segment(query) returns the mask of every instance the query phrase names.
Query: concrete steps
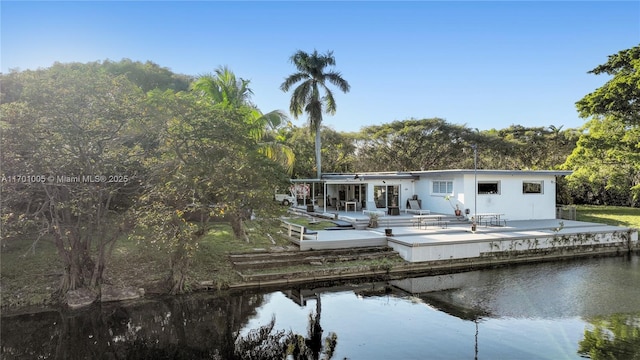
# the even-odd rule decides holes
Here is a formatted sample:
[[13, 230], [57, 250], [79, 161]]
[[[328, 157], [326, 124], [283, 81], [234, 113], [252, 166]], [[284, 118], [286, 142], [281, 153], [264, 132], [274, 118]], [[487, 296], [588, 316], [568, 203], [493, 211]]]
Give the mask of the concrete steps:
[[[391, 227], [389, 228], [398, 227], [408, 227], [415, 226], [415, 224], [412, 217], [404, 217], [386, 216], [379, 219], [379, 227], [384, 228]], [[457, 217], [453, 215], [449, 216], [443, 214], [442, 220], [451, 224], [464, 224], [469, 223], [467, 219], [463, 217]]]
[[[246, 281], [258, 281], [273, 280], [285, 275], [278, 269], [300, 267], [300, 271], [295, 271], [296, 276], [312, 276], [317, 272], [338, 271], [342, 273], [353, 271], [361, 271], [362, 261], [375, 261], [384, 264], [386, 258], [395, 263], [400, 259], [398, 253], [389, 247], [385, 246], [377, 246], [352, 249], [318, 250], [300, 252], [298, 251], [272, 252], [230, 254], [229, 258], [238, 274]], [[291, 276], [291, 271], [287, 271], [287, 276]], [[360, 265], [353, 264], [360, 261]]]

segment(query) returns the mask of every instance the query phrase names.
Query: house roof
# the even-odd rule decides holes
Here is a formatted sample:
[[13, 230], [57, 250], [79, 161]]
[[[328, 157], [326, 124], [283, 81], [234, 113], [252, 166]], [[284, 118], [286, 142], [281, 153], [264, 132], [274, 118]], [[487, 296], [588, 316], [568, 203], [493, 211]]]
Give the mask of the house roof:
[[426, 176], [467, 175], [476, 173], [482, 175], [513, 176], [516, 175], [526, 175], [531, 176], [535, 175], [566, 176], [572, 174], [572, 171], [560, 170], [515, 170], [469, 169], [450, 169], [446, 170], [436, 170], [396, 172], [369, 172], [347, 173], [328, 173], [322, 174], [322, 179], [291, 179], [292, 182], [299, 183], [346, 182], [350, 182], [372, 180], [405, 179], [417, 180], [422, 176]]
[[419, 177], [410, 173], [406, 172], [382, 172], [378, 173], [339, 173], [323, 174], [322, 179], [326, 181], [361, 181], [370, 180], [401, 179], [418, 179]]
[[412, 171], [411, 174], [420, 175], [440, 175], [463, 174], [474, 174], [474, 173], [486, 175], [500, 175], [504, 176], [515, 175], [542, 175], [565, 176], [570, 175], [574, 172], [563, 170], [505, 170], [483, 169], [473, 170], [475, 169], [452, 169], [450, 170], [438, 170], [416, 171]]

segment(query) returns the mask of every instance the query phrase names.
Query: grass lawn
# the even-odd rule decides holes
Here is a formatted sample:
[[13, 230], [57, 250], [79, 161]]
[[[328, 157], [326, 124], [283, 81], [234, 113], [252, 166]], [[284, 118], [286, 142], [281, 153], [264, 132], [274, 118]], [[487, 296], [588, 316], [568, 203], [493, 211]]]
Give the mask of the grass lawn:
[[1, 302], [2, 307], [18, 307], [39, 304], [48, 304], [52, 293], [58, 288], [62, 271], [61, 264], [54, 246], [51, 242], [41, 239], [33, 246], [33, 241], [20, 240], [12, 241], [3, 241], [0, 256], [0, 272]]
[[[32, 239], [16, 239], [9, 241], [3, 241], [0, 250], [0, 274], [1, 304], [2, 308], [35, 305], [45, 305], [51, 302], [51, 295], [58, 287], [62, 270], [62, 264], [52, 243], [43, 238], [34, 245]], [[250, 242], [235, 239], [230, 226], [224, 223], [215, 223], [210, 225], [208, 233], [201, 238], [191, 264], [188, 286], [204, 281], [212, 281], [214, 286], [221, 288], [240, 279], [227, 259], [227, 255], [232, 252], [246, 252], [278, 246], [284, 247], [291, 244], [276, 232], [281, 229], [255, 222], [247, 223]], [[108, 256], [104, 276], [105, 283], [117, 286], [126, 286], [143, 287], [148, 290], [159, 290], [158, 285], [166, 279], [169, 273], [169, 254], [167, 250], [133, 240], [124, 235], [116, 243], [112, 253]]]
[[604, 206], [582, 205], [578, 205], [576, 210], [577, 220], [590, 222], [603, 223], [611, 225], [631, 227], [638, 229], [640, 229], [640, 208], [635, 208], [615, 206]]
[[309, 218], [303, 217], [293, 217], [287, 219], [288, 222], [304, 226], [311, 230], [320, 230], [335, 226], [335, 224], [328, 220], [321, 220], [317, 222], [309, 223]]

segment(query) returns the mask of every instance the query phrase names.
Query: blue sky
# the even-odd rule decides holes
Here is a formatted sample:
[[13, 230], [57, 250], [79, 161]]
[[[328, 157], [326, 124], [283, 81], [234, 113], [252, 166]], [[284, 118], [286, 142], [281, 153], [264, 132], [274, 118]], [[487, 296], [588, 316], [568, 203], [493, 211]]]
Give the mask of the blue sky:
[[[57, 2], [1, 1], [1, 71], [34, 69], [60, 62], [132, 59], [142, 61], [150, 60], [177, 73], [195, 75], [211, 72], [220, 65], [227, 65], [239, 76], [251, 80], [255, 103], [265, 112], [277, 109], [288, 111], [289, 95], [278, 90], [282, 80], [295, 70], [288, 58], [297, 50], [333, 50], [339, 70], [352, 87], [348, 94], [336, 93], [337, 115], [326, 117], [323, 123], [339, 131], [358, 131], [362, 127], [411, 118], [442, 117], [449, 122], [479, 129], [504, 128], [511, 125], [579, 127], [585, 122], [576, 115], [575, 102], [604, 83], [608, 78], [586, 73], [607, 60], [607, 56], [640, 44], [640, 2], [514, 1], [490, 2], [366, 2], [210, 2]], [[307, 117], [301, 117], [295, 124], [303, 126]]]

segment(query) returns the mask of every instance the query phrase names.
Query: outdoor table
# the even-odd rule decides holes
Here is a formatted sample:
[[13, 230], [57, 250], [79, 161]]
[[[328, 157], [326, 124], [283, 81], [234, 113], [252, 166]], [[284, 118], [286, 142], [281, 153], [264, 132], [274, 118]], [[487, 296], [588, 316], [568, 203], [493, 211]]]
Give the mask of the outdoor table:
[[440, 225], [441, 225], [442, 217], [444, 216], [435, 214], [433, 215], [414, 215], [413, 218], [418, 220], [418, 225], [419, 229], [424, 224], [426, 230], [428, 220], [432, 220], [436, 222]]
[[355, 201], [346, 201], [345, 204], [345, 212], [348, 212], [349, 210], [349, 206], [352, 205], [353, 207], [353, 211], [356, 212], [357, 210], [357, 202]]
[[495, 222], [495, 226], [501, 226], [501, 219], [500, 221], [501, 216], [504, 216], [504, 214], [498, 213], [477, 213], [479, 214], [475, 214], [475, 217], [476, 223], [481, 224], [484, 218], [489, 220], [484, 220], [485, 222], [485, 226], [492, 225], [494, 225], [494, 220]]

